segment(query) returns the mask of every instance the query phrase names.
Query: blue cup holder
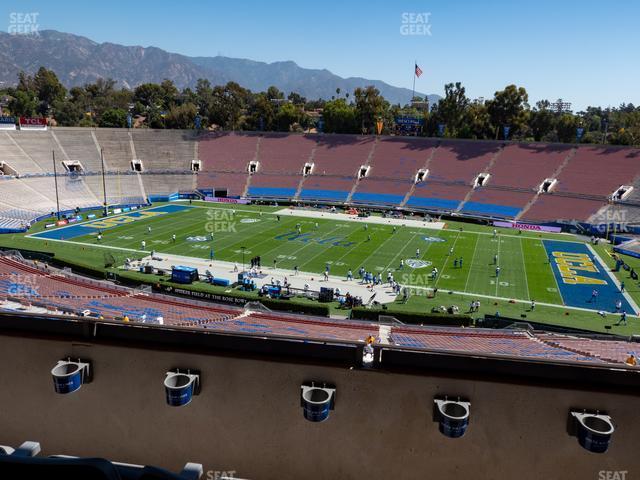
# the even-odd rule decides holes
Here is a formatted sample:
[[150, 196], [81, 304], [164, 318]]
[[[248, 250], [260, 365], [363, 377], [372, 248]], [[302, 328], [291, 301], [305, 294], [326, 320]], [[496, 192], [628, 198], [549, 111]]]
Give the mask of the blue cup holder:
[[172, 372], [168, 372], [164, 381], [167, 405], [176, 407], [188, 405], [192, 401], [193, 395], [197, 394], [197, 388], [199, 384], [199, 375], [187, 373]]
[[61, 360], [57, 364], [51, 371], [55, 391], [59, 394], [68, 394], [78, 391], [85, 382], [86, 384], [88, 380], [89, 368], [90, 368], [88, 363], [79, 361]]
[[334, 401], [335, 389], [329, 388], [324, 388], [313, 386], [302, 386], [302, 397], [301, 401], [303, 409], [304, 418], [312, 422], [324, 422], [329, 416], [330, 410], [334, 409]]
[[593, 453], [604, 453], [608, 450], [615, 427], [608, 415], [588, 413], [571, 412], [577, 424], [577, 437], [580, 445], [586, 450]]
[[469, 423], [470, 413], [470, 403], [468, 402], [436, 399], [435, 402], [437, 409], [437, 413], [436, 417], [439, 424], [439, 431], [445, 436], [449, 438], [457, 438], [461, 437], [465, 434]]

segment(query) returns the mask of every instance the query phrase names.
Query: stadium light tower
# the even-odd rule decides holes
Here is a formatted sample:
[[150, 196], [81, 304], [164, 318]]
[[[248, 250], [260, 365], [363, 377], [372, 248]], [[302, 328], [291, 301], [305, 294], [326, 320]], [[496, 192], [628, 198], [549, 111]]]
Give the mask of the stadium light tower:
[[565, 102], [561, 99], [556, 100], [558, 101], [550, 103], [551, 110], [559, 114], [568, 113], [572, 112], [571, 111], [572, 103], [570, 102]]

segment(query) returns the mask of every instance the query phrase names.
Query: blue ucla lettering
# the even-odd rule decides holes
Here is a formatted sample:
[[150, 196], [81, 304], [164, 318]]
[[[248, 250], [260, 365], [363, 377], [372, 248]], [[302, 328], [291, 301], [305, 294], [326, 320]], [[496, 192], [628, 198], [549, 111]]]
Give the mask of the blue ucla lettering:
[[290, 241], [295, 239], [298, 235], [296, 232], [287, 232], [287, 233], [279, 235], [275, 237], [273, 237], [277, 240], [281, 240], [286, 239]]
[[333, 242], [334, 242], [341, 237], [337, 237], [333, 236], [334, 237], [329, 237], [322, 240], [319, 240], [317, 243], [321, 245], [322, 245]]
[[336, 242], [335, 242], [331, 245], [338, 247], [349, 247], [356, 244], [354, 243], [356, 242], [348, 241], [338, 241]]

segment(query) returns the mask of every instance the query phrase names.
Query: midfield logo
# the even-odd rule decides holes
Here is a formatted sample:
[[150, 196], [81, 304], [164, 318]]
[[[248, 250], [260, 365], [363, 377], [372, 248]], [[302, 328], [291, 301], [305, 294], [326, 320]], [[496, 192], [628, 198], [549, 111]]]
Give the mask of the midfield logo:
[[405, 259], [405, 264], [410, 268], [417, 269], [424, 268], [428, 267], [432, 265], [432, 262], [424, 260], [411, 259], [407, 259], [406, 261]]

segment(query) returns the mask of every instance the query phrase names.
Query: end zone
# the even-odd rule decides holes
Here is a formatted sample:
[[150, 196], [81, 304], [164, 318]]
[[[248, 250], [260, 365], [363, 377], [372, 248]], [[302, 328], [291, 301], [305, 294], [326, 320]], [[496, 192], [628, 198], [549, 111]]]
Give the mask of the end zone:
[[105, 230], [113, 228], [140, 220], [166, 215], [192, 208], [185, 205], [179, 205], [169, 204], [146, 209], [136, 210], [116, 215], [101, 218], [77, 224], [69, 225], [29, 235], [26, 237], [55, 240], [67, 240]]

